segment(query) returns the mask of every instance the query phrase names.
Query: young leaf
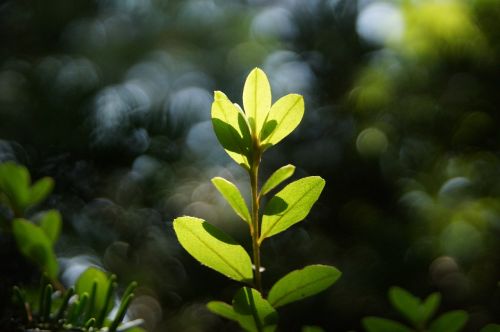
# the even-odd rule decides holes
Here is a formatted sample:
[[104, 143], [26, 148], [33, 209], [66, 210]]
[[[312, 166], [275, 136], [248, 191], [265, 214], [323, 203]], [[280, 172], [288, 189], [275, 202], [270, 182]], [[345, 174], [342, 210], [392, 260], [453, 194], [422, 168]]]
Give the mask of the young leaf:
[[375, 317], [367, 317], [362, 320], [362, 323], [367, 332], [412, 332], [412, 330], [398, 322], [387, 319]]
[[260, 68], [255, 68], [249, 74], [245, 82], [243, 92], [243, 103], [246, 114], [249, 120], [250, 126], [255, 136], [258, 138], [265, 120], [270, 110], [272, 101], [270, 84], [265, 73]]
[[227, 180], [220, 177], [216, 177], [211, 180], [214, 185], [230, 205], [236, 213], [239, 216], [245, 221], [250, 224], [251, 222], [251, 218], [246, 204], [239, 190], [234, 184]]
[[313, 205], [319, 197], [325, 185], [325, 181], [320, 176], [312, 176], [303, 178], [289, 184], [274, 196], [265, 207], [262, 222], [262, 229], [259, 241], [261, 242], [266, 238], [279, 233], [287, 229], [294, 224], [304, 219], [308, 214]]
[[287, 136], [298, 126], [302, 119], [304, 112], [304, 101], [302, 96], [297, 94], [290, 94], [281, 98], [272, 106], [261, 132], [262, 146], [270, 146], [275, 145]]
[[230, 157], [243, 167], [249, 169], [249, 163], [248, 158], [250, 149], [252, 144], [251, 140], [250, 131], [248, 127], [248, 123], [243, 112], [230, 102], [225, 95], [219, 92], [215, 92], [211, 111], [213, 128], [219, 141]]
[[92, 295], [93, 289], [93, 285], [95, 281], [97, 285], [95, 291], [95, 295], [93, 295], [94, 304], [95, 311], [97, 312], [101, 311], [104, 306], [106, 300], [106, 296], [108, 283], [108, 278], [107, 274], [103, 271], [97, 268], [93, 267], [89, 267], [81, 274], [77, 280], [75, 287], [76, 287], [76, 293], [81, 295], [85, 293]]
[[280, 168], [273, 173], [268, 179], [262, 187], [261, 190], [260, 195], [265, 195], [280, 184], [287, 179], [292, 176], [295, 170], [295, 166], [289, 164]]
[[39, 224], [41, 228], [45, 233], [50, 240], [53, 246], [59, 237], [61, 229], [61, 216], [58, 210], [50, 210], [45, 212], [44, 212], [39, 221]]
[[303, 326], [301, 330], [301, 332], [324, 332], [326, 331], [322, 328], [318, 326]]
[[242, 287], [236, 294], [233, 300], [233, 306], [234, 310], [238, 315], [238, 321], [242, 328], [248, 331], [257, 332], [263, 331], [270, 332], [275, 331], [278, 319], [278, 316], [276, 311], [262, 296], [258, 291], [252, 288]]
[[53, 250], [51, 241], [49, 238], [41, 228], [24, 219], [15, 219], [12, 224], [12, 230], [19, 249], [23, 255], [29, 258], [39, 265], [43, 271], [47, 274], [49, 278], [54, 279], [57, 277], [58, 270], [58, 266], [55, 254]]
[[441, 301], [441, 295], [438, 293], [431, 293], [426, 299], [420, 306], [420, 321], [422, 322], [422, 326], [424, 326], [427, 322], [436, 312], [438, 308]]
[[235, 321], [239, 321], [239, 316], [234, 310], [232, 306], [224, 302], [218, 301], [212, 301], [208, 303], [207, 304], [207, 308], [213, 313], [221, 316], [227, 319]]
[[482, 328], [480, 332], [500, 332], [500, 325], [496, 324], [488, 324], [488, 325]]
[[175, 219], [173, 223], [175, 232], [180, 243], [188, 253], [201, 263], [236, 281], [249, 282], [253, 279], [252, 265], [248, 254], [243, 247], [236, 243], [230, 236], [199, 218], [184, 216]]
[[32, 188], [31, 186], [29, 201], [29, 205], [33, 205], [37, 204], [46, 198], [52, 191], [54, 186], [54, 182], [51, 178], [47, 177], [44, 177], [33, 184]]
[[459, 310], [455, 310], [457, 311], [452, 311], [445, 313], [432, 322], [430, 326], [430, 332], [440, 332], [444, 331], [449, 332], [457, 332], [462, 330], [466, 323], [468, 319], [468, 315], [465, 311]]
[[393, 306], [406, 318], [413, 324], [416, 326], [422, 326], [422, 317], [420, 313], [420, 299], [419, 299], [403, 289], [398, 287], [392, 287], [389, 291], [389, 299]]
[[24, 166], [18, 165], [12, 162], [6, 162], [1, 164], [0, 165], [0, 192], [3, 192], [7, 196], [9, 201], [13, 208], [23, 210], [28, 206], [30, 197], [30, 175], [28, 171]]
[[277, 308], [289, 303], [297, 301], [316, 294], [326, 289], [336, 282], [341, 275], [341, 272], [332, 266], [322, 265], [310, 265], [300, 270], [296, 270], [289, 273], [276, 282], [271, 289], [268, 296], [269, 303], [275, 308]]

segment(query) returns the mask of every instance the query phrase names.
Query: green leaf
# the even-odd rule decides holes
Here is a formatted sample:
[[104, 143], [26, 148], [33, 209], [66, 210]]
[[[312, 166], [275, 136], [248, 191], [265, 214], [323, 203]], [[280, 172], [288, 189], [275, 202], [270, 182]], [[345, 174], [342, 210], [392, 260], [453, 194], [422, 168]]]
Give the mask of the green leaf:
[[273, 173], [268, 179], [262, 187], [261, 190], [260, 195], [265, 195], [280, 184], [287, 179], [292, 176], [295, 170], [295, 166], [289, 164], [280, 168]]
[[53, 250], [52, 243], [49, 238], [41, 228], [24, 219], [15, 219], [12, 224], [12, 230], [19, 249], [23, 255], [29, 258], [39, 265], [42, 270], [47, 274], [50, 279], [56, 279], [58, 271], [58, 266], [55, 254]]
[[218, 301], [212, 301], [207, 304], [207, 308], [213, 313], [221, 316], [227, 319], [235, 321], [239, 321], [239, 316], [234, 310], [232, 306], [224, 302]]
[[451, 311], [444, 314], [439, 317], [431, 323], [430, 328], [430, 332], [457, 332], [462, 330], [466, 323], [468, 319], [468, 315], [465, 311], [459, 310]]
[[29, 187], [30, 183], [30, 175], [26, 167], [10, 162], [7, 162], [0, 164], [0, 190], [8, 199], [13, 209], [23, 210], [28, 206], [30, 198], [30, 191]]
[[398, 322], [387, 319], [376, 317], [366, 317], [361, 321], [364, 327], [367, 332], [412, 332], [412, 330]]
[[184, 216], [175, 219], [173, 223], [175, 232], [180, 243], [188, 253], [201, 263], [236, 281], [247, 282], [251, 282], [253, 278], [252, 266], [250, 257], [243, 247], [235, 242], [231, 237], [220, 230], [201, 219], [193, 217]]
[[249, 169], [249, 164], [248, 157], [250, 153], [250, 149], [252, 144], [248, 123], [245, 115], [240, 109], [230, 102], [222, 92], [215, 91], [214, 96], [214, 100], [211, 111], [213, 128], [219, 141], [225, 150], [233, 160], [244, 168]]
[[35, 182], [31, 188], [29, 202], [30, 205], [34, 205], [39, 203], [45, 199], [52, 191], [54, 186], [54, 182], [52, 178], [46, 177], [45, 177]]
[[419, 320], [422, 322], [422, 326], [426, 324], [429, 319], [435, 314], [438, 308], [441, 301], [441, 295], [438, 293], [431, 293], [426, 299], [422, 305], [420, 305], [420, 316]]
[[248, 331], [257, 332], [263, 331], [270, 332], [275, 331], [278, 319], [278, 315], [276, 311], [262, 296], [258, 291], [252, 288], [244, 287], [236, 293], [236, 294], [233, 300], [233, 306], [234, 310], [238, 315], [238, 321], [241, 327]]
[[500, 325], [496, 324], [488, 324], [488, 325], [482, 328], [481, 331], [482, 332], [500, 332]]
[[303, 326], [301, 330], [301, 332], [324, 332], [324, 329], [318, 326]]
[[251, 223], [251, 219], [249, 211], [245, 202], [239, 190], [234, 184], [227, 180], [220, 177], [216, 177], [211, 180], [214, 185], [230, 205], [236, 213], [240, 217], [249, 224]]
[[329, 287], [337, 281], [341, 275], [340, 271], [334, 267], [325, 265], [310, 265], [300, 270], [296, 270], [289, 273], [276, 282], [271, 289], [268, 296], [269, 303], [275, 308], [277, 308], [289, 303], [297, 301], [316, 294], [324, 290]]
[[297, 94], [290, 94], [281, 98], [272, 106], [261, 132], [261, 138], [262, 144], [264, 147], [275, 145], [287, 136], [298, 126], [302, 119], [304, 112], [304, 100], [302, 96]]
[[59, 211], [55, 210], [49, 210], [44, 212], [41, 216], [37, 221], [42, 229], [50, 240], [53, 246], [59, 237], [61, 229], [62, 223], [62, 219]]
[[259, 241], [261, 242], [266, 238], [279, 233], [287, 229], [294, 224], [304, 219], [308, 214], [313, 205], [319, 197], [325, 185], [325, 181], [320, 176], [312, 176], [303, 178], [289, 184], [274, 196], [265, 207], [262, 223], [262, 229]]
[[95, 282], [97, 285], [95, 292], [94, 303], [95, 313], [92, 314], [96, 317], [98, 313], [104, 306], [106, 299], [108, 283], [108, 275], [103, 271], [97, 268], [93, 267], [89, 267], [80, 275], [76, 282], [76, 293], [81, 296], [85, 293], [89, 294], [93, 294], [93, 286]]
[[405, 290], [401, 288], [397, 287], [392, 287], [389, 291], [389, 297], [390, 301], [395, 308], [406, 318], [413, 324], [417, 326], [422, 326], [422, 316], [420, 313], [420, 299], [414, 296]]
[[245, 82], [243, 92], [243, 105], [250, 124], [252, 131], [256, 137], [260, 137], [260, 133], [266, 118], [271, 108], [271, 103], [272, 101], [270, 84], [265, 73], [260, 68], [255, 68], [249, 74]]

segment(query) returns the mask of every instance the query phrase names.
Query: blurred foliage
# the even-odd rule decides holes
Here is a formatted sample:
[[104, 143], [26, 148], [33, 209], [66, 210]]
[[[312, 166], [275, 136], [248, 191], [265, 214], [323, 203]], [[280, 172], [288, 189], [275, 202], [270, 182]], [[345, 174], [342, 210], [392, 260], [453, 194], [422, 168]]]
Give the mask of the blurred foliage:
[[[57, 183], [50, 198], [35, 209], [58, 209], [66, 221], [56, 248], [62, 282], [71, 285], [87, 266], [98, 265], [120, 276], [126, 283], [136, 279], [141, 285], [129, 310], [130, 319], [144, 317], [147, 330], [214, 331], [236, 329], [203, 309], [207, 298], [230, 299], [236, 289], [186, 256], [176, 242], [170, 221], [173, 217], [184, 214], [212, 220], [249, 248], [243, 224], [237, 222], [208, 180], [219, 174], [239, 186], [246, 183], [245, 176], [218, 147], [209, 122], [211, 91], [222, 90], [235, 102], [241, 103], [239, 88], [249, 70], [258, 65], [266, 71], [277, 96], [296, 91], [304, 96], [306, 109], [303, 122], [283, 146], [272, 150], [262, 169], [263, 176], [291, 161], [298, 175], [319, 174], [329, 183], [310, 217], [314, 221], [264, 243], [266, 280], [273, 280], [290, 270], [315, 262], [337, 265], [344, 275], [336, 287], [302, 305], [284, 308], [283, 329], [293, 331], [304, 325], [324, 326], [327, 330], [361, 329], [361, 318], [370, 315], [389, 317], [385, 294], [390, 285], [398, 284], [418, 295], [440, 291], [443, 311], [463, 309], [471, 315], [464, 331], [477, 331], [488, 323], [499, 323], [500, 297], [497, 283], [500, 277], [500, 184], [499, 162], [500, 10], [497, 0], [424, 0], [402, 1], [320, 0], [308, 1], [138, 0], [8, 1], [0, 5], [0, 160], [26, 165], [34, 180], [49, 175]], [[34, 272], [26, 268], [19, 271], [17, 248], [2, 234], [1, 299], [5, 299], [13, 280], [29, 280]]]

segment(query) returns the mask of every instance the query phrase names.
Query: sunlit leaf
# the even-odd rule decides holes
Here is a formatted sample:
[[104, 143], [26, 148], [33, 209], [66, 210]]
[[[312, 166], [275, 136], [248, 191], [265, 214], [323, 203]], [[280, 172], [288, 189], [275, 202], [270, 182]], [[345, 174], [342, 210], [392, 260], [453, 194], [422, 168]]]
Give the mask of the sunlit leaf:
[[230, 205], [234, 210], [238, 216], [239, 216], [245, 221], [250, 224], [251, 222], [251, 218], [246, 203], [237, 187], [229, 181], [220, 177], [216, 177], [211, 180], [214, 185]]
[[260, 239], [261, 243], [266, 238], [279, 233], [287, 229], [294, 224], [304, 219], [308, 214], [313, 205], [319, 197], [325, 185], [325, 181], [320, 176], [312, 176], [303, 178], [289, 184], [272, 198], [265, 207], [262, 222], [262, 229]]
[[364, 327], [367, 332], [412, 332], [412, 330], [398, 322], [387, 319], [375, 317], [366, 317], [361, 321]]
[[94, 282], [96, 282], [97, 286], [94, 299], [94, 307], [96, 312], [99, 312], [105, 306], [108, 284], [108, 278], [107, 274], [103, 271], [97, 268], [93, 267], [89, 267], [81, 274], [77, 280], [76, 285], [76, 293], [80, 295], [86, 293], [91, 294]]
[[24, 166], [18, 165], [12, 162], [7, 162], [0, 164], [0, 190], [8, 199], [13, 208], [21, 210], [25, 209], [28, 206], [30, 198], [30, 175], [28, 171]]
[[304, 100], [302, 96], [297, 94], [290, 94], [281, 98], [275, 103], [272, 106], [261, 132], [261, 137], [262, 145], [267, 146], [275, 145], [287, 136], [298, 126], [302, 119], [304, 112]]
[[488, 324], [488, 325], [482, 328], [480, 332], [500, 332], [500, 325], [496, 324]]
[[289, 164], [282, 167], [275, 171], [268, 179], [262, 187], [261, 190], [261, 195], [265, 195], [287, 179], [292, 176], [295, 170], [295, 166]]
[[224, 302], [218, 301], [212, 301], [208, 303], [207, 304], [207, 308], [212, 312], [223, 317], [232, 320], [237, 321], [239, 320], [239, 316], [234, 310], [232, 306]]
[[57, 277], [58, 270], [58, 266], [55, 254], [53, 250], [52, 243], [49, 238], [41, 228], [24, 219], [15, 219], [12, 224], [12, 230], [19, 249], [23, 255], [29, 258], [41, 267], [41, 269], [47, 274], [49, 278], [54, 279]]
[[62, 220], [61, 215], [58, 210], [50, 210], [43, 213], [38, 221], [41, 228], [45, 233], [50, 240], [53, 246], [59, 237], [61, 229], [62, 224]]
[[270, 84], [265, 73], [260, 68], [255, 68], [249, 74], [245, 82], [243, 92], [243, 101], [244, 109], [248, 118], [253, 133], [258, 137], [264, 124], [264, 122], [271, 108], [271, 103], [272, 101]]
[[289, 273], [276, 282], [271, 289], [268, 296], [268, 301], [273, 307], [277, 308], [289, 303], [297, 301], [316, 294], [326, 289], [336, 282], [341, 275], [340, 271], [334, 267], [325, 265], [310, 265], [300, 270], [296, 270]]
[[392, 287], [389, 291], [389, 297], [390, 301], [395, 308], [414, 325], [421, 325], [422, 320], [422, 316], [420, 313], [420, 299], [414, 296], [405, 290], [399, 287]]
[[30, 205], [34, 205], [37, 204], [45, 199], [52, 191], [54, 186], [54, 180], [48, 177], [45, 177], [35, 182], [31, 188], [29, 202]]
[[275, 331], [278, 319], [278, 315], [274, 308], [266, 301], [258, 291], [252, 288], [244, 287], [236, 293], [236, 294], [233, 300], [233, 306], [234, 310], [238, 315], [238, 321], [242, 328], [248, 331], [252, 331], [258, 332], [262, 331], [269, 332]]
[[249, 127], [244, 113], [233, 104], [227, 98], [222, 92], [215, 92], [211, 111], [213, 128], [219, 141], [230, 157], [243, 167], [249, 169], [249, 164], [248, 157], [250, 152], [251, 144], [252, 145]]
[[442, 331], [451, 332], [457, 332], [462, 330], [466, 323], [468, 319], [468, 315], [465, 311], [459, 310], [455, 310], [457, 311], [452, 311], [445, 313], [437, 318], [431, 323], [429, 331], [432, 332], [444, 332]]
[[234, 280], [245, 282], [250, 282], [253, 277], [252, 267], [250, 257], [243, 247], [235, 242], [231, 237], [220, 230], [199, 218], [185, 216], [176, 218], [173, 223], [175, 232], [180, 243], [186, 251], [201, 263], [213, 269]]

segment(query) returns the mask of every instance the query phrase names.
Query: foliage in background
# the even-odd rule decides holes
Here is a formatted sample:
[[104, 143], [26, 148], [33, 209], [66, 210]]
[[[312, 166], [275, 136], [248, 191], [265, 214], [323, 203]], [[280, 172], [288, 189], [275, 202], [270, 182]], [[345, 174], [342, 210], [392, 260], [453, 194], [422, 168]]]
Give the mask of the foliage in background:
[[214, 226], [201, 219], [187, 216], [176, 218], [173, 223], [176, 234], [181, 245], [198, 261], [230, 278], [251, 286], [241, 288], [235, 295], [231, 305], [218, 301], [212, 301], [206, 305], [211, 311], [223, 317], [238, 322], [241, 327], [248, 331], [275, 331], [278, 324], [277, 308], [321, 292], [337, 281], [341, 274], [335, 267], [324, 265], [312, 265], [290, 272], [275, 283], [265, 298], [262, 285], [262, 272], [260, 246], [265, 239], [280, 233], [304, 219], [322, 192], [325, 182], [322, 178], [315, 176], [306, 177], [289, 184], [270, 199], [264, 208], [261, 216], [260, 203], [264, 196], [294, 174], [295, 166], [286, 165], [274, 172], [259, 190], [259, 168], [263, 152], [278, 143], [295, 129], [303, 118], [304, 104], [302, 96], [294, 94], [285, 95], [272, 105], [271, 90], [266, 74], [260, 69], [254, 68], [247, 77], [243, 91], [244, 112], [238, 105], [231, 102], [226, 95], [219, 91], [215, 92], [212, 107], [212, 121], [214, 130], [219, 141], [231, 158], [249, 173], [251, 188], [251, 214], [237, 186], [222, 177], [213, 177], [212, 182], [240, 218], [248, 224], [252, 245], [253, 259], [247, 254], [246, 250], [228, 235]]

